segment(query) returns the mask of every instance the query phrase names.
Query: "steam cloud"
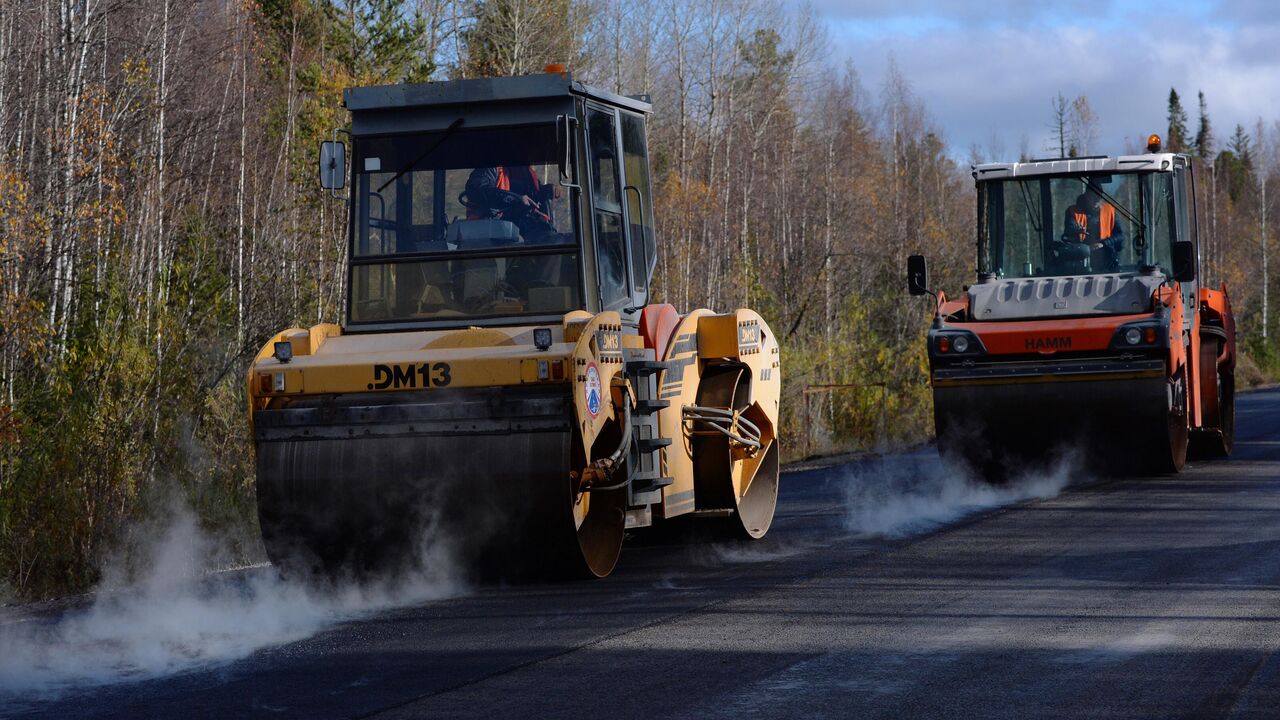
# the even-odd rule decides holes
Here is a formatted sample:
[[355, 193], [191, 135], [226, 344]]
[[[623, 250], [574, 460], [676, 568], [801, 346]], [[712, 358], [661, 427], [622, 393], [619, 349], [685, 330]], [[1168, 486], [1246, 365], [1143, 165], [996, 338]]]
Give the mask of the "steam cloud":
[[29, 621], [0, 625], [0, 704], [8, 696], [55, 696], [69, 688], [151, 678], [240, 659], [261, 648], [304, 639], [337, 622], [384, 609], [458, 594], [462, 590], [446, 543], [424, 542], [417, 572], [393, 582], [345, 582], [322, 587], [284, 580], [268, 566], [256, 567], [236, 573], [205, 574], [207, 559], [218, 555], [218, 542], [201, 531], [191, 513], [183, 508], [175, 513], [171, 524], [148, 549], [143, 576], [129, 583], [118, 565], [107, 570], [101, 587], [119, 588], [98, 592], [90, 607], [52, 621]]
[[[267, 566], [211, 575], [206, 572], [209, 558], [219, 556], [219, 542], [201, 531], [192, 513], [180, 507], [142, 559], [143, 576], [131, 580], [119, 565], [107, 570], [100, 590], [88, 608], [50, 620], [31, 620], [0, 625], [0, 704], [9, 698], [56, 696], [72, 688], [154, 678], [237, 660], [263, 648], [301, 640], [334, 624], [385, 609], [454, 596], [465, 590], [449, 544], [428, 531], [421, 544], [418, 571], [392, 581], [316, 586], [285, 580]], [[1026, 499], [1052, 497], [1066, 485], [1075, 464], [1068, 458], [1043, 474], [1027, 474], [999, 487], [973, 480], [929, 453], [885, 457], [836, 479], [844, 485], [847, 530], [864, 535], [899, 537], [923, 532], [972, 513]], [[715, 546], [711, 563], [765, 561], [800, 552], [805, 548], [747, 548]]]
[[1066, 487], [1077, 467], [1074, 454], [1067, 454], [1042, 471], [1028, 471], [1013, 476], [1007, 484], [993, 485], [975, 479], [962, 469], [945, 464], [932, 451], [908, 455], [887, 457], [851, 472], [844, 480], [847, 513], [845, 519], [846, 530], [859, 534], [897, 538], [925, 532], [970, 514], [1026, 500], [1053, 497]]

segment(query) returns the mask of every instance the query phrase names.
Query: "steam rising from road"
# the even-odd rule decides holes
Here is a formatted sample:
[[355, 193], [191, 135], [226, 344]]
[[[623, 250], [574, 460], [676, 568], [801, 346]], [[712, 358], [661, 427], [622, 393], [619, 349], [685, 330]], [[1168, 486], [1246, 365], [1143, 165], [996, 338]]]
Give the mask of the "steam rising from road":
[[1066, 486], [1077, 467], [1074, 454], [1066, 454], [1043, 469], [1015, 473], [1007, 484], [993, 485], [976, 479], [963, 469], [944, 462], [931, 451], [908, 455], [885, 457], [871, 464], [857, 466], [844, 480], [847, 513], [845, 519], [846, 529], [859, 534], [897, 538], [925, 532], [971, 514], [1025, 500], [1054, 497]]
[[[231, 573], [206, 574], [210, 559], [218, 557], [223, 545], [200, 530], [191, 512], [179, 509], [141, 558], [142, 576], [129, 578], [121, 566], [107, 569], [102, 586], [87, 609], [69, 612], [52, 619], [7, 620], [0, 614], [0, 704], [8, 698], [55, 696], [70, 688], [152, 678], [234, 661], [264, 648], [305, 639], [332, 625], [384, 609], [443, 598], [461, 593], [460, 573], [448, 543], [438, 538], [423, 539], [417, 570], [392, 581], [315, 586], [284, 580], [267, 565]], [[849, 469], [839, 481], [845, 489], [845, 529], [862, 535], [898, 537], [921, 533], [975, 512], [1027, 499], [1053, 497], [1066, 485], [1075, 464], [1066, 459], [1047, 472], [1025, 474], [1000, 487], [984, 484], [941, 462], [931, 452], [889, 457]], [[805, 551], [807, 547], [740, 548], [715, 546], [700, 565], [772, 560]]]
[[418, 571], [393, 583], [341, 583], [321, 588], [282, 579], [271, 567], [262, 566], [237, 573], [205, 574], [207, 559], [218, 555], [218, 543], [200, 530], [190, 512], [178, 511], [172, 523], [147, 550], [142, 577], [126, 583], [118, 566], [107, 570], [102, 586], [115, 588], [98, 592], [90, 607], [51, 621], [31, 620], [0, 625], [0, 701], [12, 694], [55, 695], [66, 688], [156, 677], [242, 658], [261, 648], [304, 639], [332, 624], [382, 609], [454, 595], [461, 591], [445, 544], [425, 544]]

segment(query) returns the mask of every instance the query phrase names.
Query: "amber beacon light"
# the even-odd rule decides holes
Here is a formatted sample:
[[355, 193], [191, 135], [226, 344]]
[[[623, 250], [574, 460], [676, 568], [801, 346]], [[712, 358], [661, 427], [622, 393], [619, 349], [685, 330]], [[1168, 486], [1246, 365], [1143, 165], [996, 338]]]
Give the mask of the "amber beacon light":
[[1160, 152], [1162, 145], [1162, 140], [1158, 134], [1152, 134], [1148, 137], [1147, 144], [1147, 148], [1148, 152], [1155, 153]]

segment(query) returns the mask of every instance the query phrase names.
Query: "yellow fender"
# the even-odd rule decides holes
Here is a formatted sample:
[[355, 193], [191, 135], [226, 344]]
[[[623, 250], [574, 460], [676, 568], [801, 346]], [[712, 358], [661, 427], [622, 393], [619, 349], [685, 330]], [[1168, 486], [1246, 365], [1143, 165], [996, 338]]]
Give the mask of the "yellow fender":
[[[660, 398], [672, 403], [658, 415], [662, 435], [675, 441], [664, 452], [665, 473], [674, 480], [665, 490], [660, 516], [668, 519], [700, 509], [714, 509], [707, 504], [724, 505], [726, 488], [731, 484], [735, 503], [745, 497], [762, 469], [776, 480], [778, 452], [777, 439], [781, 383], [778, 343], [767, 323], [754, 311], [742, 309], [719, 315], [700, 309], [684, 317], [675, 330], [664, 360], [670, 365], [659, 378]], [[695, 469], [695, 441], [697, 430], [685, 417], [685, 408], [697, 405], [704, 378], [731, 369], [737, 371], [737, 382], [747, 395], [735, 394], [736, 416], [749, 420], [760, 432], [761, 447], [756, 449], [730, 444], [730, 464], [721, 470]], [[708, 496], [710, 487], [720, 488], [715, 499]], [[746, 528], [752, 536], [762, 535], [767, 526], [757, 534]]]

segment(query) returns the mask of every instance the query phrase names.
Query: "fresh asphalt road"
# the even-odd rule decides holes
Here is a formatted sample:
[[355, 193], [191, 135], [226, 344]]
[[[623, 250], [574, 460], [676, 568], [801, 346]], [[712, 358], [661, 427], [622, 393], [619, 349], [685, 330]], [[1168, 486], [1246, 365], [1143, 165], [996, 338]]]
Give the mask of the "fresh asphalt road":
[[873, 539], [848, 530], [848, 478], [869, 482], [888, 466], [862, 463], [785, 474], [777, 519], [768, 538], [752, 545], [628, 545], [615, 574], [608, 580], [554, 585], [481, 588], [457, 598], [405, 607], [330, 626], [307, 639], [258, 651], [243, 659], [159, 679], [68, 691], [57, 698], [9, 704], [7, 713], [19, 717], [283, 717], [462, 718], [541, 717], [628, 718], [809, 717], [889, 718], [1174, 717], [1280, 718], [1280, 389], [1239, 396], [1237, 452], [1227, 461], [1193, 462], [1177, 477], [1080, 482], [1055, 497], [1012, 504], [895, 539]]

